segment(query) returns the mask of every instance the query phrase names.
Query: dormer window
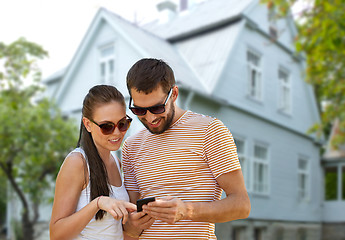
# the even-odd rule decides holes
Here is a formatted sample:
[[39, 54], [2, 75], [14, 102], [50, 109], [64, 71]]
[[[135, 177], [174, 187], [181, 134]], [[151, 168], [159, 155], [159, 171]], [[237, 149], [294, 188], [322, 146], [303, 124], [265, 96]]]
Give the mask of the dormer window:
[[280, 110], [286, 113], [290, 113], [291, 111], [291, 87], [289, 74], [286, 70], [280, 69], [278, 71], [278, 79], [280, 88], [279, 95], [279, 110]]
[[104, 84], [109, 84], [114, 83], [114, 77], [115, 61], [115, 57], [114, 46], [115, 45], [111, 44], [100, 48], [100, 58], [99, 62], [100, 69], [99, 67], [100, 77], [100, 82]]
[[273, 4], [268, 10], [268, 14], [269, 30], [268, 28], [269, 34], [272, 40], [276, 40], [278, 37], [277, 17], [277, 11], [275, 6]]
[[247, 54], [248, 75], [248, 96], [256, 100], [261, 100], [261, 72], [261, 68], [260, 64], [261, 60], [259, 55], [256, 53], [248, 49]]
[[277, 30], [275, 26], [270, 25], [269, 29], [269, 33], [272, 39], [277, 39], [278, 38], [278, 34]]

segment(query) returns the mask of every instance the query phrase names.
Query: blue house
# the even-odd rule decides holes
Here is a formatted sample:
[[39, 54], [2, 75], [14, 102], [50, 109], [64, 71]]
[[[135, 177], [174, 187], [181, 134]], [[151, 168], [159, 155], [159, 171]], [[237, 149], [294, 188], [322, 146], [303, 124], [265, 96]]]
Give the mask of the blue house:
[[[306, 239], [312, 240], [331, 239], [323, 234], [324, 230], [345, 224], [345, 215], [338, 211], [340, 206], [344, 210], [344, 195], [337, 197], [337, 203], [332, 205], [324, 200], [324, 172], [320, 154], [321, 143], [315, 136], [305, 133], [313, 124], [320, 121], [319, 114], [313, 90], [304, 80], [305, 64], [304, 59], [296, 53], [293, 42], [297, 32], [293, 19], [289, 17], [278, 20], [272, 17], [273, 13], [257, 0], [210, 0], [197, 4], [183, 0], [178, 3], [167, 0], [159, 2], [160, 18], [153, 22], [139, 26], [129, 22], [103, 8], [99, 10], [68, 67], [62, 70], [45, 80], [48, 95], [54, 98], [66, 116], [76, 118], [76, 124], [80, 122], [82, 101], [89, 88], [97, 84], [111, 84], [117, 86], [128, 102], [129, 97], [125, 83], [127, 71], [138, 60], [145, 57], [161, 58], [169, 63], [174, 71], [180, 90], [178, 103], [182, 108], [217, 117], [227, 125], [235, 138], [247, 189], [251, 199], [252, 209], [248, 219], [216, 224], [217, 239], [249, 240]], [[135, 120], [128, 134], [132, 134], [142, 128], [141, 124], [134, 116]], [[344, 174], [344, 165], [338, 168]]]

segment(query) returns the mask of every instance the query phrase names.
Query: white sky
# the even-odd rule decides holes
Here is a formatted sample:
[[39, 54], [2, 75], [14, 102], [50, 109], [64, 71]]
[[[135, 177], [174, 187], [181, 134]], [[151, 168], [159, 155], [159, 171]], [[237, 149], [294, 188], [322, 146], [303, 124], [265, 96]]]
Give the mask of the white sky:
[[28, 40], [36, 43], [40, 45], [49, 52], [49, 57], [38, 63], [42, 70], [43, 78], [48, 76], [68, 65], [87, 30], [98, 9], [102, 6], [116, 13], [129, 20], [133, 21], [136, 12], [136, 19], [142, 22], [152, 20], [157, 16], [156, 4], [157, 0], [0, 0], [0, 41], [8, 44], [16, 40], [20, 37], [24, 37]]
[[[49, 57], [38, 63], [42, 70], [43, 78], [47, 77], [55, 72], [68, 65], [87, 30], [93, 18], [100, 7], [104, 7], [133, 22], [136, 14], [136, 19], [140, 22], [147, 22], [157, 17], [158, 13], [156, 7], [157, 0], [0, 0], [0, 41], [7, 44], [16, 40], [20, 37], [24, 37], [28, 40], [36, 43], [40, 45], [49, 52]], [[193, 0], [196, 2], [200, 2], [204, 0]]]

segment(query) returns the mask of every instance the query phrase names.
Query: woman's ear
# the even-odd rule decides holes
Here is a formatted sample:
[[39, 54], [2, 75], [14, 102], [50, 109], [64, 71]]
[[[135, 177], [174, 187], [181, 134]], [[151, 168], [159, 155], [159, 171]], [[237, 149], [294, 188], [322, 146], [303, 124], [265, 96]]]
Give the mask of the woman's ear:
[[91, 121], [87, 118], [83, 117], [82, 120], [84, 125], [88, 132], [91, 132]]

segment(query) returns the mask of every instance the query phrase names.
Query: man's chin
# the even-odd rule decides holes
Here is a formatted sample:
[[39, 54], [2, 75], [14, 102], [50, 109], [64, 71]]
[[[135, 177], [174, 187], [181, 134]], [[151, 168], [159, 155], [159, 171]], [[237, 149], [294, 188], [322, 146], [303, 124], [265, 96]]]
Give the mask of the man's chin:
[[143, 123], [143, 124], [150, 133], [155, 134], [160, 134], [166, 131], [166, 127], [164, 125], [162, 126], [156, 127], [158, 128], [153, 128], [146, 123]]
[[145, 126], [149, 131], [150, 132], [153, 134], [160, 134], [164, 132], [165, 130], [166, 129], [155, 128], [151, 128], [147, 126]]

